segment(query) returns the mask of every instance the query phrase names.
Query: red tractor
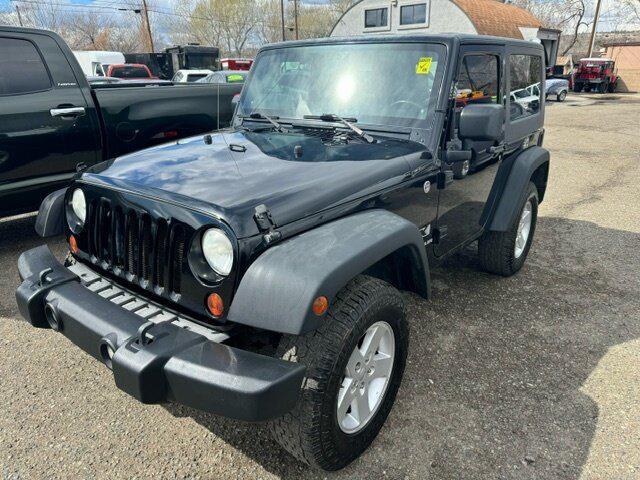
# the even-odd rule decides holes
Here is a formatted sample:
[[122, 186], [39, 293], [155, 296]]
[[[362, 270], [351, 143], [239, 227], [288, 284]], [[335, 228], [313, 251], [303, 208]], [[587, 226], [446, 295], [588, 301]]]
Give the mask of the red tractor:
[[615, 92], [617, 86], [618, 76], [615, 67], [615, 61], [610, 58], [583, 58], [580, 61], [573, 77], [573, 86], [574, 92], [580, 92], [584, 90], [588, 92], [592, 90], [602, 93], [611, 93]]

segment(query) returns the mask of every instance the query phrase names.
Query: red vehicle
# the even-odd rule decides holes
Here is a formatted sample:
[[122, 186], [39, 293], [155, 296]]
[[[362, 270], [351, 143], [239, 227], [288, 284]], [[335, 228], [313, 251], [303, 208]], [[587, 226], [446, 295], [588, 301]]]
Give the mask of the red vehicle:
[[143, 64], [113, 64], [108, 67], [106, 75], [108, 77], [112, 77], [131, 80], [135, 80], [139, 79], [142, 80], [157, 79], [158, 77], [153, 76], [151, 72], [147, 66]]
[[574, 92], [581, 92], [583, 89], [588, 92], [594, 90], [603, 93], [607, 92], [612, 93], [616, 90], [618, 78], [614, 60], [610, 58], [583, 58], [580, 61], [574, 74], [573, 83]]
[[243, 70], [248, 71], [253, 63], [253, 59], [239, 58], [224, 58], [220, 60], [221, 69], [226, 70]]

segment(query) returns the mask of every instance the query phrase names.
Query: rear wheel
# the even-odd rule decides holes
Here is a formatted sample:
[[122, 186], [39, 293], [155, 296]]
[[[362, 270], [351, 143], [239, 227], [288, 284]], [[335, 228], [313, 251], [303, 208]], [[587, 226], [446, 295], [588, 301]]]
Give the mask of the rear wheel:
[[529, 182], [525, 197], [520, 206], [519, 214], [506, 232], [487, 231], [479, 240], [479, 258], [482, 268], [489, 272], [505, 276], [511, 276], [521, 269], [527, 257], [532, 242], [537, 220], [538, 202], [538, 194], [537, 189], [533, 183]]
[[273, 435], [280, 445], [301, 461], [326, 470], [338, 470], [358, 457], [375, 438], [390, 412], [403, 375], [408, 347], [408, 331], [403, 297], [395, 288], [383, 281], [365, 276], [358, 276], [341, 291], [332, 305], [322, 326], [317, 330], [301, 336], [283, 336], [278, 349], [280, 356], [286, 360], [303, 363], [308, 367], [298, 403], [290, 413], [272, 423]]

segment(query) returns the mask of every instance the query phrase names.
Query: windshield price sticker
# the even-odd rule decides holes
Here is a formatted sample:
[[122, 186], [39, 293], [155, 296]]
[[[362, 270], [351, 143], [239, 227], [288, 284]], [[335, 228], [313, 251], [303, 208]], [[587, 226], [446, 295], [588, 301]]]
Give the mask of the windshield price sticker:
[[429, 74], [431, 66], [432, 61], [432, 57], [424, 57], [420, 58], [416, 66], [416, 74], [419, 74], [424, 75]]

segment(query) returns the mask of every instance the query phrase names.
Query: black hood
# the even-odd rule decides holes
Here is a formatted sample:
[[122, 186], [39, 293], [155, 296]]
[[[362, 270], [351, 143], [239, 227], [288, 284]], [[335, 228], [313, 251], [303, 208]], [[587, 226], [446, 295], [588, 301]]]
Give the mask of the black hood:
[[239, 238], [255, 235], [258, 231], [253, 218], [255, 207], [263, 203], [269, 208], [276, 224], [280, 226], [339, 204], [368, 194], [398, 182], [411, 168], [410, 159], [418, 156], [424, 147], [418, 143], [380, 137], [376, 143], [368, 144], [358, 139], [341, 140], [323, 129], [309, 129], [302, 133], [281, 133], [269, 130], [255, 131], [232, 131], [213, 134], [210, 145], [200, 136], [153, 148], [119, 158], [83, 175], [83, 181], [155, 197], [214, 215], [227, 222]]

